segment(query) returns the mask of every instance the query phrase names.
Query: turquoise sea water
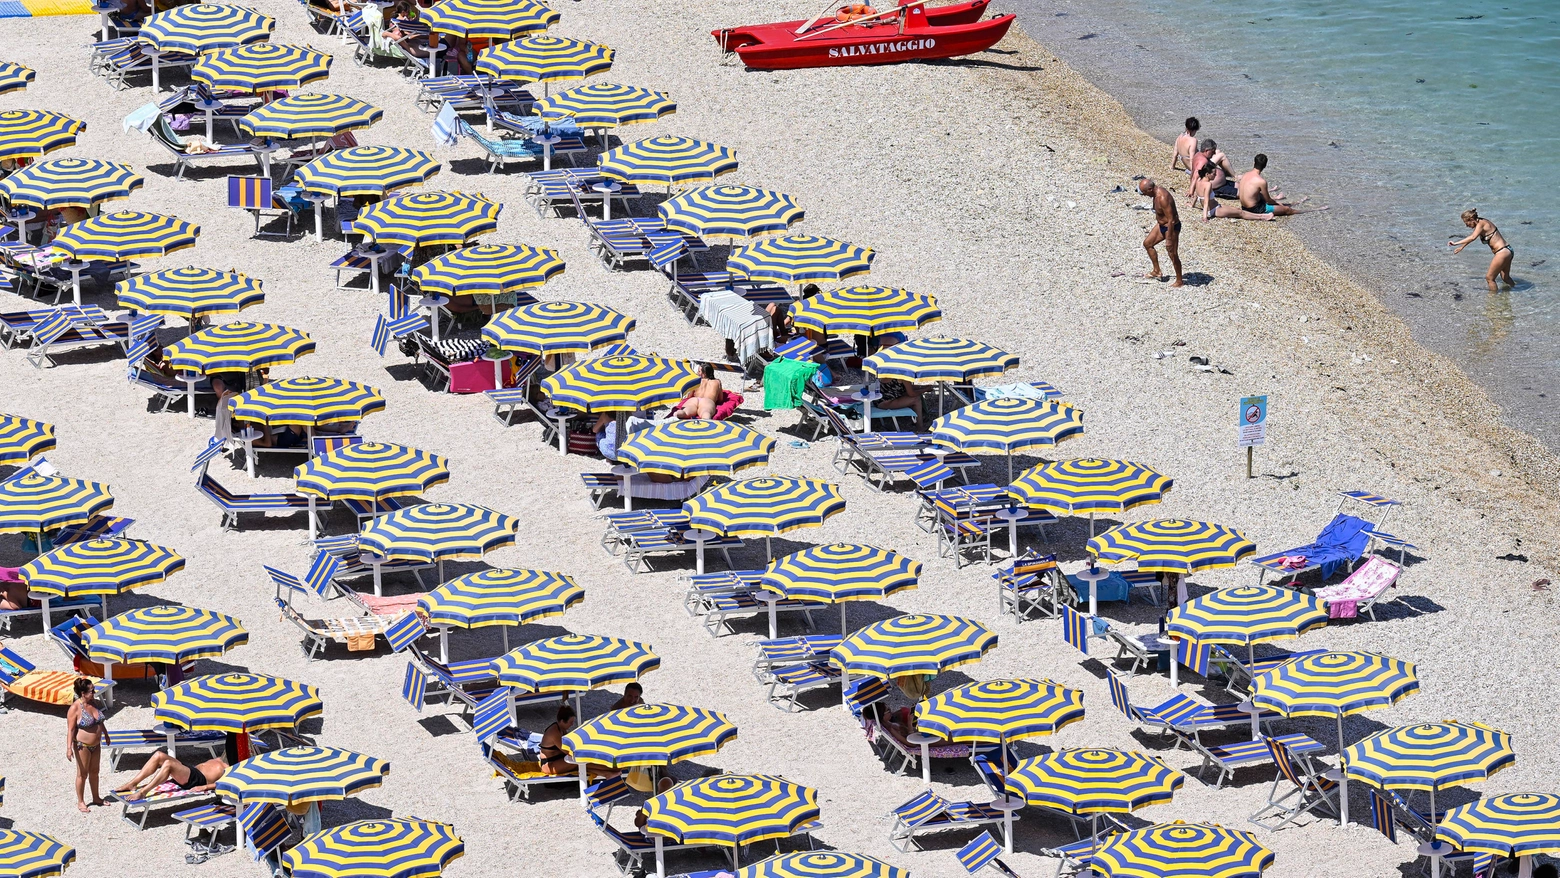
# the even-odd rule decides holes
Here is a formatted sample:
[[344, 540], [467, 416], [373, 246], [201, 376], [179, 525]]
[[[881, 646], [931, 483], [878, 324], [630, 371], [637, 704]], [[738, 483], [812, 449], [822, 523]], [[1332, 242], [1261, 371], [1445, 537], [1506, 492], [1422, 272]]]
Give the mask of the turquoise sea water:
[[[1179, 132], [1183, 117], [1195, 114], [1241, 170], [1257, 151], [1270, 155], [1269, 177], [1290, 196], [1334, 206], [1328, 213], [1284, 221], [1318, 250], [1377, 290], [1387, 304], [1405, 317], [1422, 343], [1451, 356], [1502, 403], [1510, 420], [1560, 450], [1560, 118], [1560, 4], [1557, 0], [1292, 0], [1279, 4], [1199, 0], [997, 0], [1020, 13], [1020, 26], [1125, 104], [1140, 126], [1169, 141]], [[1452, 257], [1445, 241], [1467, 234], [1457, 215], [1470, 206], [1495, 222], [1515, 249], [1516, 290], [1490, 297], [1482, 282], [1490, 251], [1478, 243]]]

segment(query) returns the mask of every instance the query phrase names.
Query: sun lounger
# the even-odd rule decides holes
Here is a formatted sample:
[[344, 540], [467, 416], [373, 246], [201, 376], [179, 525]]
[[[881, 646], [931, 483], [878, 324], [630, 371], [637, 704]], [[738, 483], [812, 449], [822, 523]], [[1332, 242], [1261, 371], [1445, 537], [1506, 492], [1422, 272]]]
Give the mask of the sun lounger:
[[[686, 515], [678, 512], [658, 517], [659, 521], [636, 526], [623, 519], [611, 525], [602, 543], [612, 554], [621, 551], [625, 565], [630, 572], [647, 572], [651, 570], [650, 558], [696, 552], [697, 544], [685, 537], [688, 529]], [[720, 535], [707, 540], [703, 545], [706, 556], [712, 551], [719, 552], [729, 568], [732, 564], [729, 551], [743, 547], [743, 541], [736, 537]], [[626, 513], [630, 516], [638, 513]]]
[[54, 355], [66, 350], [115, 344], [124, 352], [128, 351], [131, 343], [142, 335], [154, 331], [161, 323], [160, 315], [147, 315], [128, 321], [113, 321], [106, 323], [86, 323], [73, 320], [66, 312], [59, 312], [33, 330], [32, 341], [26, 360], [37, 368], [56, 365]]
[[688, 575], [689, 588], [684, 595], [684, 608], [692, 616], [702, 616], [709, 612], [712, 599], [738, 594], [752, 593], [760, 588], [763, 569], [731, 570], [712, 573]]
[[[204, 750], [210, 758], [221, 755], [225, 747], [226, 735], [221, 732], [189, 731], [170, 728], [148, 729], [106, 729], [102, 747], [107, 752], [110, 771], [117, 770], [121, 758], [128, 753], [143, 750], [167, 749], [170, 755], [176, 755], [180, 747]], [[252, 737], [252, 744], [259, 742]]]
[[169, 781], [156, 788], [143, 798], [128, 798], [119, 792], [109, 792], [103, 797], [110, 802], [116, 802], [122, 805], [121, 818], [139, 830], [144, 830], [148, 819], [154, 813], [173, 809], [188, 808], [199, 803], [212, 802], [217, 798], [213, 790], [197, 791], [184, 790], [176, 783]]
[[294, 624], [303, 635], [302, 648], [307, 659], [313, 661], [329, 642], [345, 645], [349, 651], [373, 652], [376, 647], [377, 638], [383, 635], [401, 616], [373, 615], [312, 620], [304, 617], [288, 603], [278, 599], [276, 603], [283, 617]]
[[1264, 739], [1277, 770], [1266, 804], [1248, 819], [1251, 823], [1273, 831], [1292, 825], [1308, 811], [1319, 809], [1329, 816], [1338, 817], [1339, 773], [1313, 764], [1306, 758], [1296, 759], [1282, 743], [1272, 738]]
[[773, 603], [773, 607], [758, 598], [756, 592], [738, 592], [725, 595], [714, 595], [707, 598], [703, 622], [704, 629], [712, 636], [717, 637], [724, 633], [731, 633], [730, 620], [742, 618], [767, 617], [771, 611], [776, 614], [802, 613], [809, 629], [814, 627], [812, 611], [824, 609], [826, 605], [816, 601], [805, 601], [783, 597]]
[[[1179, 693], [1152, 707], [1145, 707], [1131, 703], [1125, 684], [1112, 672], [1108, 680], [1112, 704], [1124, 715], [1144, 729], [1174, 736], [1177, 740], [1177, 750], [1183, 743], [1207, 757], [1198, 734], [1203, 731], [1227, 729], [1239, 727], [1251, 728], [1253, 715], [1243, 710], [1239, 704], [1215, 705]], [[1268, 711], [1262, 711], [1255, 716], [1259, 725], [1280, 718], [1278, 714]]]
[[[613, 842], [617, 849], [614, 855], [614, 861], [623, 876], [646, 874], [645, 858], [652, 859], [649, 868], [653, 871], [656, 843], [645, 834], [639, 830], [628, 831], [620, 830], [610, 825], [603, 816], [588, 810], [588, 815], [597, 829]], [[699, 845], [673, 844], [664, 840], [660, 848], [663, 853], [673, 851], [690, 849]]]
[[1256, 676], [1298, 658], [1319, 654], [1326, 651], [1320, 649], [1294, 652], [1282, 651], [1263, 656], [1257, 656], [1254, 662], [1249, 662], [1240, 658], [1237, 654], [1224, 646], [1212, 645], [1211, 666], [1213, 671], [1227, 679], [1227, 690], [1234, 691], [1237, 687], [1248, 688]]
[[595, 813], [605, 806], [605, 813], [601, 815], [603, 819], [610, 820], [611, 812], [615, 805], [624, 803], [634, 795], [635, 791], [628, 783], [625, 775], [621, 775], [605, 778], [587, 786], [585, 803], [587, 811]]
[[1310, 570], [1318, 570], [1322, 581], [1329, 579], [1338, 567], [1344, 566], [1351, 570], [1366, 549], [1369, 538], [1370, 522], [1355, 516], [1339, 513], [1318, 535], [1316, 539], [1310, 544], [1255, 558], [1250, 562], [1259, 568], [1259, 585], [1270, 572], [1276, 574], [1279, 582], [1293, 579]]
[[842, 635], [804, 635], [800, 636], [758, 641], [756, 645], [759, 651], [753, 666], [753, 674], [762, 683], [770, 683], [775, 669], [803, 664], [826, 662], [830, 654], [843, 640]]
[[1205, 761], [1198, 771], [1198, 776], [1201, 780], [1208, 768], [1218, 768], [1218, 773], [1213, 784], [1217, 789], [1234, 777], [1235, 772], [1245, 768], [1271, 764], [1272, 756], [1267, 741], [1273, 740], [1284, 746], [1291, 755], [1307, 755], [1324, 752], [1326, 747], [1302, 733], [1293, 733], [1276, 737], [1237, 741], [1229, 744], [1200, 748]]
[[[920, 848], [916, 838], [923, 835], [950, 830], [970, 828], [1003, 823], [1003, 812], [989, 806], [968, 801], [950, 802], [929, 789], [892, 810], [889, 815], [893, 821], [889, 833], [889, 839], [896, 849], [904, 853]], [[1012, 818], [1018, 820], [1018, 814]]]
[[524, 760], [496, 750], [489, 744], [481, 744], [481, 749], [484, 761], [503, 782], [510, 801], [518, 801], [523, 798], [529, 799], [531, 787], [539, 785], [556, 785], [560, 784], [579, 785], [578, 774], [551, 775], [543, 773], [539, 762]]
[[767, 699], [772, 705], [790, 712], [801, 709], [797, 699], [803, 693], [837, 684], [841, 681], [841, 672], [825, 660], [772, 668]]
[[1364, 613], [1374, 621], [1374, 606], [1390, 590], [1394, 588], [1403, 568], [1380, 555], [1372, 555], [1341, 583], [1316, 589], [1312, 593], [1327, 605], [1330, 619], [1353, 619]]
[[[277, 493], [269, 494], [239, 494], [228, 490], [207, 473], [203, 464], [195, 485], [197, 492], [208, 498], [222, 513], [222, 530], [238, 530], [240, 526], [239, 515], [250, 513], [280, 513], [293, 514], [311, 510], [309, 498], [296, 494]], [[315, 513], [323, 513], [329, 510], [333, 504], [315, 500]], [[310, 523], [315, 531], [320, 530], [320, 523], [316, 520]]]
[[160, 115], [148, 130], [153, 142], [164, 148], [175, 164], [175, 179], [181, 179], [188, 166], [211, 160], [229, 160], [237, 158], [254, 159], [262, 176], [270, 176], [269, 157], [275, 147], [274, 143], [268, 141], [266, 147], [257, 147], [251, 144], [221, 145], [208, 152], [194, 153], [187, 152], [185, 140], [174, 132], [165, 115]]
[[[192, 853], [186, 855], [186, 862], [193, 865], [205, 862], [211, 857], [232, 852], [237, 848], [237, 820], [234, 806], [220, 803], [212, 803], [181, 811], [172, 815], [173, 820], [186, 826], [185, 844], [192, 849]], [[220, 832], [231, 827], [235, 829], [235, 845], [221, 845], [219, 839]], [[209, 838], [202, 837], [209, 832]]]
[[[29, 661], [7, 647], [0, 645], [0, 689], [4, 694], [0, 699], [0, 712], [4, 711], [12, 697], [60, 707], [68, 706], [75, 700], [74, 689], [75, 681], [84, 676], [74, 671], [40, 671]], [[86, 677], [93, 680], [95, 690], [107, 708], [113, 706], [114, 681]]]

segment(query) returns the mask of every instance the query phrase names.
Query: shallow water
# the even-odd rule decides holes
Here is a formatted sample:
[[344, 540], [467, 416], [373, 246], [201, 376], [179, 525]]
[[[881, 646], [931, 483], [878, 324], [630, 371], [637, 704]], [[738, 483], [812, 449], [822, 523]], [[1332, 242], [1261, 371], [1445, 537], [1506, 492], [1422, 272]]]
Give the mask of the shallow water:
[[[1269, 178], [1290, 197], [1333, 206], [1328, 213], [1282, 220], [1322, 253], [1378, 291], [1386, 303], [1405, 317], [1422, 343], [1453, 358], [1500, 401], [1511, 422], [1560, 451], [1560, 199], [1554, 191], [1560, 150], [1560, 2], [1540, 0], [1479, 4], [1464, 0], [1303, 0], [1261, 5], [1217, 0], [1002, 0], [1028, 32], [1126, 106], [1141, 127], [1168, 141], [1180, 133], [1183, 117], [1195, 114], [1240, 171], [1258, 151], [1270, 155]], [[1455, 257], [1444, 242], [1467, 233], [1457, 215], [1470, 206], [1495, 222], [1515, 249], [1515, 290], [1489, 295], [1482, 280], [1490, 250], [1477, 242]]]

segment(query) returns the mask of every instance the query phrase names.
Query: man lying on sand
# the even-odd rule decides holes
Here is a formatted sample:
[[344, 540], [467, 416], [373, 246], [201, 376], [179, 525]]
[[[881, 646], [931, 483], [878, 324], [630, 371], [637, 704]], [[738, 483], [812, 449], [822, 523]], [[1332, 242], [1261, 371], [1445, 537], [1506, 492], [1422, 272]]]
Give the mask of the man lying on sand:
[[1155, 246], [1164, 241], [1166, 250], [1175, 272], [1173, 287], [1183, 287], [1182, 268], [1178, 250], [1179, 237], [1182, 227], [1173, 196], [1166, 188], [1158, 186], [1152, 179], [1145, 179], [1139, 182], [1140, 193], [1153, 199], [1155, 222], [1144, 241], [1144, 246], [1151, 261], [1152, 271], [1146, 276], [1152, 279], [1163, 278]]
[[1279, 202], [1279, 197], [1270, 191], [1268, 182], [1262, 173], [1268, 163], [1268, 157], [1264, 154], [1257, 154], [1253, 161], [1253, 169], [1242, 175], [1238, 181], [1237, 190], [1241, 208], [1246, 211], [1256, 214], [1270, 214], [1274, 216], [1288, 216], [1311, 212], [1326, 210], [1327, 206], [1300, 210], [1293, 206]]

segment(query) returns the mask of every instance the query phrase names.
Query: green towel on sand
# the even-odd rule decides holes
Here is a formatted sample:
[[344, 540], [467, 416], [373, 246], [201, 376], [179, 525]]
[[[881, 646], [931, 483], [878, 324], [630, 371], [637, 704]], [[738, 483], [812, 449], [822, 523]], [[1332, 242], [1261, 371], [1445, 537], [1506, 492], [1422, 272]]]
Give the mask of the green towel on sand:
[[818, 372], [819, 364], [809, 361], [800, 361], [782, 358], [772, 362], [765, 367], [763, 378], [765, 391], [764, 408], [769, 410], [799, 407], [807, 382]]

